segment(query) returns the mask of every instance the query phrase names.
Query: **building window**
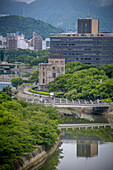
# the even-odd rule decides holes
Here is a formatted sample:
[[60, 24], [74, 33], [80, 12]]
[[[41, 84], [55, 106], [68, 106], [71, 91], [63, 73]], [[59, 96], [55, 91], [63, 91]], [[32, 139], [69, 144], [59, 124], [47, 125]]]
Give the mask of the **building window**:
[[43, 72], [43, 78], [45, 76], [45, 72]]
[[56, 76], [56, 73], [53, 73], [53, 78], [57, 77]]
[[45, 83], [45, 79], [43, 79], [43, 83]]
[[64, 67], [61, 67], [61, 71], [64, 71]]
[[53, 66], [53, 70], [55, 70], [55, 66]]
[[59, 62], [62, 64], [64, 64], [64, 61], [62, 60]]
[[55, 64], [59, 64], [59, 61], [55, 61]]

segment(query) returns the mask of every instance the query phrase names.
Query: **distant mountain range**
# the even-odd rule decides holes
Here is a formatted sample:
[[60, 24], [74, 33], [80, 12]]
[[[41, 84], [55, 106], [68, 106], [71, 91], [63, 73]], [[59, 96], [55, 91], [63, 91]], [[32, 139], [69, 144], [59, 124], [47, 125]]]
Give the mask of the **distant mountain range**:
[[88, 17], [97, 18], [99, 19], [99, 26], [100, 32], [110, 32], [112, 31], [113, 21], [113, 4], [111, 0], [78, 0], [37, 0], [29, 4], [22, 2], [17, 2], [13, 0], [0, 0], [0, 13], [3, 14], [10, 14], [24, 16], [28, 17], [32, 17], [36, 19], [39, 19], [43, 21], [51, 24], [55, 26], [63, 29], [69, 31], [76, 31], [77, 29], [77, 19], [80, 18], [84, 18]]
[[42, 22], [44, 21], [37, 20], [33, 18], [28, 17], [24, 17], [12, 15], [9, 16], [1, 17], [0, 18], [0, 35], [2, 35], [6, 36], [6, 33], [12, 33], [19, 32], [21, 35], [22, 33], [26, 36], [24, 37], [28, 39], [32, 38], [33, 34], [33, 32], [35, 32], [43, 37], [43, 39], [44, 39], [53, 35], [55, 34], [53, 33], [60, 33], [64, 31], [59, 28], [57, 28], [49, 24]]

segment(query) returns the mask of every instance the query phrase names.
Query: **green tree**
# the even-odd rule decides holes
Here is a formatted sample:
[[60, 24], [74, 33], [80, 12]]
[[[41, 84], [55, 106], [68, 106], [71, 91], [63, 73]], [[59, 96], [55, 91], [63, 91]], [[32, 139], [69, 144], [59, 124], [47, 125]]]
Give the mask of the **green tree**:
[[36, 58], [32, 56], [27, 56], [24, 60], [25, 65], [26, 64], [30, 64], [31, 66], [31, 61]]
[[17, 90], [17, 87], [23, 83], [23, 82], [22, 78], [12, 78], [11, 83], [14, 88], [15, 86]]
[[45, 55], [49, 55], [50, 54], [49, 50], [39, 50], [37, 53], [38, 56], [40, 57]]
[[66, 74], [71, 74], [75, 72], [80, 70], [92, 68], [96, 68], [96, 66], [88, 64], [84, 64], [78, 61], [73, 61], [75, 62], [68, 62], [65, 67], [66, 67], [66, 72], [65, 70]]
[[51, 91], [57, 91], [58, 92], [59, 91], [66, 92], [67, 90], [66, 86], [67, 84], [68, 79], [72, 76], [70, 74], [66, 74], [64, 75], [60, 75], [53, 80], [55, 81], [50, 82], [47, 86], [50, 92]]
[[90, 95], [94, 95], [92, 96], [97, 97], [97, 95], [98, 95], [103, 98], [111, 96], [109, 97], [112, 97], [113, 95], [113, 78], [111, 79], [107, 79], [101, 83], [98, 84], [95, 89], [93, 89], [90, 93]]
[[[58, 139], [58, 136], [60, 132], [57, 128], [58, 122], [59, 124], [60, 119], [58, 115], [58, 111], [54, 108], [50, 106], [49, 107], [43, 106], [45, 105], [40, 105], [29, 103], [27, 103], [23, 101], [16, 101], [12, 99], [12, 101], [5, 100], [0, 106], [0, 153], [1, 157], [0, 162], [0, 169], [14, 169], [12, 163], [14, 160], [22, 156], [22, 153], [27, 152], [29, 152], [35, 149], [33, 146], [36, 145], [42, 145], [45, 147], [45, 151], [46, 150], [50, 149]], [[3, 91], [2, 93], [6, 95]]]
[[6, 93], [2, 91], [0, 91], [0, 104], [6, 101], [11, 100], [11, 98], [8, 94], [7, 96]]
[[38, 81], [38, 76], [39, 72], [37, 68], [36, 72], [35, 70], [32, 75], [29, 79], [30, 82], [35, 82], [37, 85]]
[[4, 52], [5, 54], [4, 50], [0, 50], [0, 60], [3, 61], [4, 61]]
[[113, 64], [106, 64], [104, 65], [103, 65], [98, 69], [103, 70], [104, 70], [104, 71], [109, 78], [113, 78]]
[[11, 89], [10, 85], [9, 85], [5, 87], [3, 87], [2, 91], [4, 92], [11, 97], [12, 95], [12, 87]]

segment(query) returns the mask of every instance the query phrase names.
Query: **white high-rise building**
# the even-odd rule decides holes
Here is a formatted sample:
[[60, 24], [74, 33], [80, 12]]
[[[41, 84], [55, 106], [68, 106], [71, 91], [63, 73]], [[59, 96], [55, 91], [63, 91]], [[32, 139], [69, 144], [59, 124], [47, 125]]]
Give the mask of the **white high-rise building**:
[[19, 35], [17, 35], [17, 48], [20, 49], [27, 49], [28, 47], [28, 43], [26, 43], [25, 39], [23, 34]]
[[42, 41], [42, 49], [45, 50], [49, 49], [50, 47], [50, 38], [46, 38], [46, 39]]
[[6, 49], [6, 37], [3, 37], [1, 34], [0, 36], [0, 49]]

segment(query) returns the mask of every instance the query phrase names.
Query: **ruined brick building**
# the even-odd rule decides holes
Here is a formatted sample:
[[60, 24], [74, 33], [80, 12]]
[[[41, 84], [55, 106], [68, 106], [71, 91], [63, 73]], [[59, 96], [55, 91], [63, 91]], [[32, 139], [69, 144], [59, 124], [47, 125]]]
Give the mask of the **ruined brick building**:
[[39, 66], [39, 84], [38, 89], [44, 91], [48, 91], [47, 86], [48, 83], [54, 80], [54, 78], [60, 75], [66, 74], [65, 73], [65, 60], [64, 56], [60, 53], [59, 52], [55, 52], [50, 54], [50, 58], [48, 59], [48, 63], [40, 63]]

